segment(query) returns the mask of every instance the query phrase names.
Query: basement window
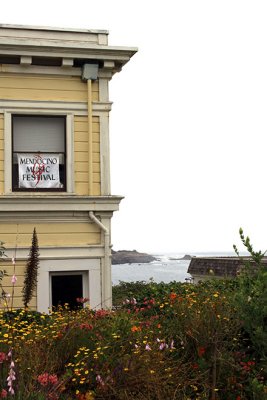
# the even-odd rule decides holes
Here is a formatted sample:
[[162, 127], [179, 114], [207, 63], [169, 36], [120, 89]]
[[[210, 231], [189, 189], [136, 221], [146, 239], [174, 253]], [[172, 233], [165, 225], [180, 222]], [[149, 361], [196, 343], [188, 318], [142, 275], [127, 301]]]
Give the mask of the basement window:
[[50, 274], [50, 278], [51, 280], [50, 284], [51, 292], [51, 299], [52, 307], [55, 308], [66, 305], [66, 303], [71, 310], [79, 308], [83, 305], [79, 300], [80, 300], [87, 296], [87, 292], [85, 283], [86, 277], [88, 281], [88, 275], [84, 270], [79, 272], [55, 272]]
[[66, 118], [63, 116], [40, 116], [18, 115], [13, 115], [12, 120], [12, 191], [66, 191]]

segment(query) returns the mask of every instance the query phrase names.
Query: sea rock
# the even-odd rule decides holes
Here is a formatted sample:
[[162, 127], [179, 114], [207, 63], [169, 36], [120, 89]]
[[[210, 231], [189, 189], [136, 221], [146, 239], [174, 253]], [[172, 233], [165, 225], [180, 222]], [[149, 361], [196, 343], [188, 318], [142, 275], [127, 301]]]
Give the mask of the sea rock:
[[142, 263], [149, 263], [156, 260], [156, 258], [151, 255], [144, 253], [140, 253], [135, 250], [130, 251], [128, 250], [124, 250], [116, 251], [112, 250], [112, 263], [113, 265], [117, 264], [121, 264]]
[[175, 258], [171, 257], [168, 259], [173, 260], [191, 260], [192, 258], [192, 256], [187, 254], [185, 255], [181, 258]]

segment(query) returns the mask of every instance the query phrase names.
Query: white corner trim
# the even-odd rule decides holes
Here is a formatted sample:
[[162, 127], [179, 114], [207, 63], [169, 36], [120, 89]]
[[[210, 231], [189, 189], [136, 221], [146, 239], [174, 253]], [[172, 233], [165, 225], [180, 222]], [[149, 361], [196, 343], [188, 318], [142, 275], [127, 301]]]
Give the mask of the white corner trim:
[[72, 194], [75, 190], [74, 185], [74, 120], [73, 115], [67, 115], [66, 118], [66, 166], [67, 182], [66, 181], [67, 188], [67, 192]]
[[12, 193], [12, 132], [11, 113], [9, 112], [5, 112], [4, 115], [4, 188], [5, 194], [9, 194]]

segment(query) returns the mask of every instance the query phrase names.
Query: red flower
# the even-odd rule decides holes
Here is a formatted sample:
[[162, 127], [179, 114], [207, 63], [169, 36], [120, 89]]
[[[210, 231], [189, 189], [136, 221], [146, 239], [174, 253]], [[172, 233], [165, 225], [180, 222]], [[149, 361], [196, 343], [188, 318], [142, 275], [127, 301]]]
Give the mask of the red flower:
[[6, 360], [6, 354], [4, 352], [0, 352], [0, 363], [1, 363]]
[[205, 347], [199, 347], [197, 350], [199, 358], [200, 357], [202, 357], [205, 353], [206, 350]]
[[0, 394], [1, 398], [6, 398], [8, 394], [8, 392], [4, 389], [3, 388]]
[[110, 315], [110, 311], [102, 309], [100, 309], [96, 311], [95, 314], [95, 318], [103, 318], [109, 315]]
[[83, 323], [81, 324], [80, 325], [80, 329], [91, 330], [93, 329], [93, 325], [87, 323]]
[[46, 385], [51, 384], [53, 385], [57, 384], [58, 380], [57, 376], [54, 374], [49, 375], [47, 372], [40, 375], [39, 375], [37, 379], [39, 383], [43, 386], [48, 386]]

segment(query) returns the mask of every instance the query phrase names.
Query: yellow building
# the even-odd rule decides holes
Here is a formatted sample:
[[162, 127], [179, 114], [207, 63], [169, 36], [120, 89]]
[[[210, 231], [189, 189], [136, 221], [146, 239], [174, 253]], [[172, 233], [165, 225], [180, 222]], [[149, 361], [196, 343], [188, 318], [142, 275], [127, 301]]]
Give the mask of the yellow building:
[[110, 308], [112, 295], [111, 284], [110, 223], [114, 211], [118, 210], [121, 197], [111, 195], [109, 169], [109, 114], [111, 107], [108, 89], [109, 81], [136, 52], [136, 48], [114, 47], [108, 45], [108, 32], [101, 30], [80, 30], [24, 26], [0, 25], [0, 240], [4, 242], [8, 257], [0, 265], [1, 270], [6, 269], [9, 276], [3, 279], [3, 284], [7, 292], [12, 290], [11, 279], [13, 272], [12, 257], [16, 258], [15, 264], [17, 280], [14, 295], [14, 307], [21, 307], [24, 274], [34, 227], [38, 234], [40, 260], [37, 289], [30, 305], [32, 309], [47, 312], [50, 307], [59, 303], [72, 302], [77, 297], [88, 297], [92, 308]]

